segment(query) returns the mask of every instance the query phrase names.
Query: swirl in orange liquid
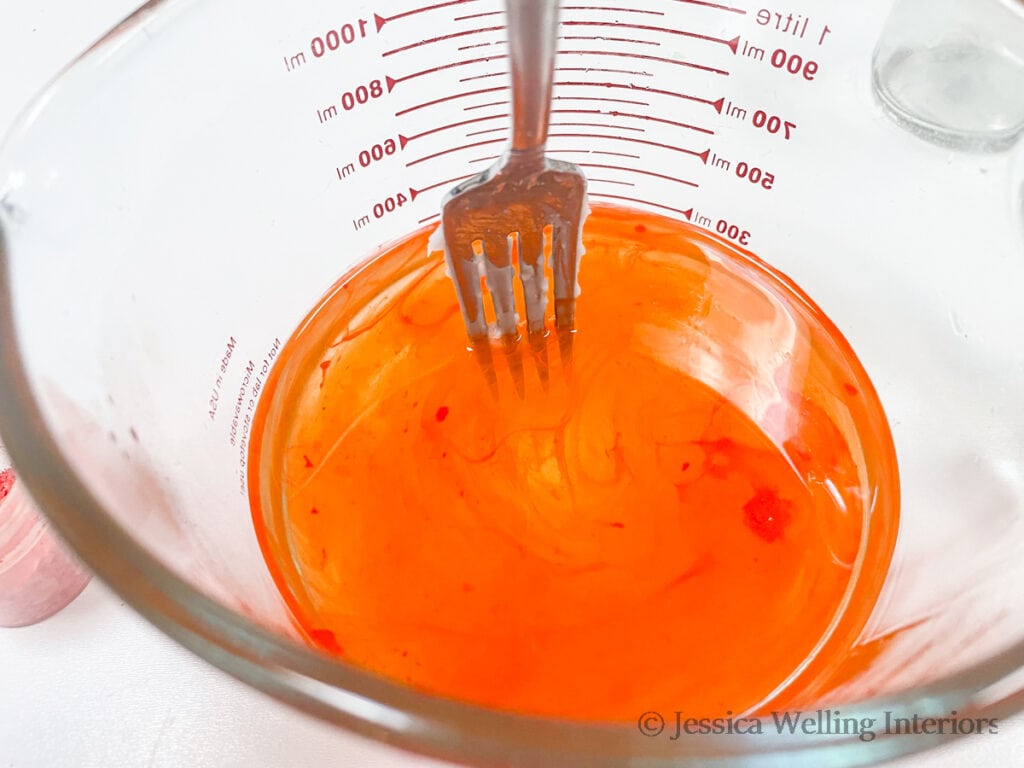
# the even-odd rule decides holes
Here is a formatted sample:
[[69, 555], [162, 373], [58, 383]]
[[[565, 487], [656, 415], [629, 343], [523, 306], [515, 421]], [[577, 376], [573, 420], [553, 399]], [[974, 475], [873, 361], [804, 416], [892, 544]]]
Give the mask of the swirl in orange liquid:
[[694, 227], [647, 214], [597, 207], [586, 222], [573, 362], [564, 370], [550, 341], [551, 382], [545, 391], [525, 343], [526, 394], [517, 398], [502, 353], [495, 351], [500, 394], [493, 397], [473, 355], [466, 350], [463, 324], [441, 254], [426, 254], [427, 232], [414, 235], [339, 282], [285, 346], [259, 407], [251, 448], [250, 487], [256, 526], [268, 565], [302, 632], [319, 648], [423, 690], [493, 707], [568, 718], [632, 721], [646, 709], [719, 716], [814, 695], [845, 660], [877, 597], [896, 538], [898, 489], [892, 441], [872, 387], [846, 343], [821, 313], [781, 276]]

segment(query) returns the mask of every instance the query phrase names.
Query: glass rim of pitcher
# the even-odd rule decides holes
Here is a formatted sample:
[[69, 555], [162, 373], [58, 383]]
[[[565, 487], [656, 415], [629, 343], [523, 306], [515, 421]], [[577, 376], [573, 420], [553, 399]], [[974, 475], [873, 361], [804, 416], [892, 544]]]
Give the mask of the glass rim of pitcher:
[[[921, 751], [970, 734], [880, 734], [866, 741], [858, 733], [810, 736], [790, 732], [776, 736], [730, 734], [671, 740], [682, 712], [637, 713], [638, 722], [617, 724], [564, 721], [491, 709], [418, 691], [274, 633], [202, 593], [152, 556], [109, 514], [63, 456], [32, 391], [16, 337], [5, 234], [0, 225], [0, 422], [8, 453], [34, 501], [79, 558], [120, 597], [158, 629], [217, 668], [288, 705], [379, 742], [438, 759], [468, 764], [571, 768], [612, 768], [640, 760], [646, 768], [721, 767], [772, 768], [784, 757], [789, 768], [873, 764]], [[1024, 685], [1011, 676], [1024, 670], [1024, 641], [1017, 642], [992, 656], [945, 677], [893, 694], [841, 705], [844, 718], [947, 717], [955, 709], [960, 719], [1003, 720], [1024, 710]], [[66, 71], [131, 25], [175, 0], [148, 0], [68, 65]], [[666, 733], [645, 733], [642, 718], [653, 713], [665, 718]], [[15, 131], [26, 123], [38, 96], [14, 123]]]

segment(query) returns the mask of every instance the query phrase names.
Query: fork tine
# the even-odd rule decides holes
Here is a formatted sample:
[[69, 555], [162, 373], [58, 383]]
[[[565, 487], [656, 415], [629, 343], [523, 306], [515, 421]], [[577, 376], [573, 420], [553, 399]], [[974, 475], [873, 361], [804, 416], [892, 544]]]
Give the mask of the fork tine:
[[545, 392], [549, 391], [549, 365], [547, 349], [547, 336], [546, 331], [543, 330], [529, 334], [529, 342], [537, 369], [538, 376]]
[[518, 317], [515, 306], [515, 298], [513, 286], [514, 270], [509, 252], [510, 244], [507, 238], [488, 237], [484, 241], [484, 262], [487, 285], [494, 307], [499, 330], [503, 339], [515, 341], [518, 334]]
[[524, 294], [528, 333], [532, 335], [543, 331], [547, 304], [547, 280], [544, 267], [543, 236], [542, 231], [532, 230], [519, 232], [519, 275]]
[[456, 283], [458, 300], [462, 311], [468, 335], [473, 343], [487, 338], [487, 325], [483, 307], [482, 291], [478, 261], [473, 257], [471, 247], [466, 247], [471, 257], [465, 258], [460, 255], [452, 256], [451, 254], [459, 252], [449, 243], [445, 250], [448, 267]]
[[579, 255], [578, 232], [572, 227], [560, 222], [553, 227], [552, 238], [552, 267], [554, 278], [555, 314], [555, 324], [563, 363], [567, 364], [571, 360], [572, 350], [572, 338], [575, 328], [575, 315], [576, 295]]

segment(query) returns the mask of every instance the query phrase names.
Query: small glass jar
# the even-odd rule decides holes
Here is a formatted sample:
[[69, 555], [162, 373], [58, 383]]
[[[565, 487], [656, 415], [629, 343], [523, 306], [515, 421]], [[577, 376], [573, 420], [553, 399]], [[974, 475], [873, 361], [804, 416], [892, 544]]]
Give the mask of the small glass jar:
[[[67, 552], [63, 544], [39, 513], [23, 485], [17, 479], [12, 469], [0, 469], [0, 627], [25, 626], [39, 622], [55, 614], [69, 604], [84, 589], [92, 575]], [[0, 445], [0, 467], [6, 467], [6, 458]]]

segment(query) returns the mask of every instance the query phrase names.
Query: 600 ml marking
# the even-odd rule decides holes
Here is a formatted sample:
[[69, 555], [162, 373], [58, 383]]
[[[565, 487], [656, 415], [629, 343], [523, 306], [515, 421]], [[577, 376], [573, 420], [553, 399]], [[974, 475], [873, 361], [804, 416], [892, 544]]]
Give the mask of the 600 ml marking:
[[360, 168], [365, 168], [390, 156], [394, 155], [405, 147], [408, 139], [400, 135], [397, 139], [389, 138], [380, 143], [375, 144], [359, 152], [355, 161], [346, 164], [342, 166], [336, 166], [336, 173], [339, 180], [344, 180], [353, 174]]

